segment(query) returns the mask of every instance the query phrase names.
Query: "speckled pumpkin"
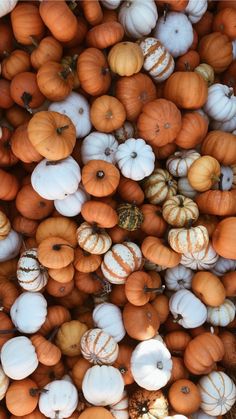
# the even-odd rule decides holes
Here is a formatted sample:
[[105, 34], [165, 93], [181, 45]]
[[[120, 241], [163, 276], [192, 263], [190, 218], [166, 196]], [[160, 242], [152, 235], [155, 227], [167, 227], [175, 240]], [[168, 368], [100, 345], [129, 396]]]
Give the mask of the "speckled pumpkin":
[[136, 205], [127, 203], [122, 203], [124, 204], [119, 205], [117, 209], [117, 212], [119, 217], [118, 226], [126, 230], [130, 231], [134, 231], [140, 228], [141, 225], [144, 219], [143, 213], [142, 212]]

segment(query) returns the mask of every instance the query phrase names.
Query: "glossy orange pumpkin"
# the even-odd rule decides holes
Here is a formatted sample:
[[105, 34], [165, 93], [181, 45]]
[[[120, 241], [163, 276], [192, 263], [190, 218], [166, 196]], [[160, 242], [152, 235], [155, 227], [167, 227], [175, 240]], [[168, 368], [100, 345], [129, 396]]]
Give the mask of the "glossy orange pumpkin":
[[114, 131], [122, 126], [126, 118], [126, 113], [125, 108], [121, 102], [116, 98], [112, 96], [104, 95], [94, 100], [91, 107], [90, 115], [91, 121], [96, 130], [107, 133]]
[[82, 168], [82, 182], [85, 189], [88, 193], [94, 196], [99, 197], [104, 197], [114, 193], [118, 186], [120, 178], [120, 173], [118, 169], [112, 164], [101, 160], [91, 160]]

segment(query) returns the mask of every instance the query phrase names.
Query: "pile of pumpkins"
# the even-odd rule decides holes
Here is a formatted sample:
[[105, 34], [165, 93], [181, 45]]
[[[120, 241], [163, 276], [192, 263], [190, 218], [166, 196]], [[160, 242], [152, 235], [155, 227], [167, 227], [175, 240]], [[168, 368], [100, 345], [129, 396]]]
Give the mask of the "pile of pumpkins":
[[33, 1], [2, 0], [0, 4], [0, 384], [0, 418], [55, 419], [203, 419], [235, 417], [236, 375], [236, 95], [236, 2], [225, 0], [109, 0]]

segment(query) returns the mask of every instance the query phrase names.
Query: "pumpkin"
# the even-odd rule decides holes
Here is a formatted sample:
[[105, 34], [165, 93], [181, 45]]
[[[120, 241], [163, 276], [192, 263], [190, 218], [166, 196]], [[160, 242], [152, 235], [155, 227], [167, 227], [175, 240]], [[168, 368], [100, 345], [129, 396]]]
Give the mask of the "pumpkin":
[[[102, 261], [102, 259], [100, 255], [93, 255], [85, 251], [78, 247], [75, 249], [75, 253], [74, 266], [77, 271], [85, 273], [88, 273], [96, 271], [99, 267]], [[73, 277], [74, 273], [72, 276]]]
[[107, 196], [113, 193], [116, 189], [119, 183], [120, 177], [119, 171], [113, 164], [106, 162], [102, 160], [91, 160], [83, 167], [82, 172], [82, 182], [84, 187], [87, 192], [94, 196], [98, 197], [102, 197]]
[[132, 384], [134, 381], [131, 371], [131, 365], [130, 365], [133, 348], [132, 347], [127, 345], [128, 344], [121, 343], [119, 346], [119, 351], [118, 356], [115, 362], [114, 363], [114, 367], [116, 367], [121, 373], [125, 384]]
[[185, 9], [185, 13], [187, 13], [189, 20], [193, 23], [195, 23], [199, 21], [202, 17], [206, 11], [208, 6], [207, 1], [203, 0], [203, 1], [197, 4], [196, 4], [194, 0], [189, 0], [189, 1]]
[[34, 333], [40, 329], [46, 318], [47, 312], [47, 301], [41, 293], [37, 292], [23, 292], [14, 302], [11, 308], [10, 313], [11, 318], [14, 324], [19, 331], [25, 333]]
[[142, 51], [140, 47], [137, 43], [129, 42], [119, 42], [114, 45], [109, 52], [108, 57], [108, 62], [111, 70], [121, 76], [131, 76], [134, 74], [139, 72], [143, 64], [144, 57]]
[[198, 252], [188, 253], [183, 254], [181, 258], [181, 264], [182, 264], [186, 267], [196, 270], [209, 270], [214, 267], [217, 262], [219, 256], [214, 249], [210, 243], [207, 247]]
[[192, 374], [199, 375], [206, 374], [210, 372], [214, 367], [216, 362], [220, 361], [223, 357], [224, 353], [224, 347], [221, 339], [216, 335], [208, 332], [204, 332], [197, 336], [190, 341], [187, 346], [184, 353], [184, 361], [185, 365]]
[[70, 320], [70, 314], [68, 310], [64, 307], [59, 305], [54, 305], [48, 307], [46, 319], [39, 331], [41, 335], [45, 336], [49, 334], [53, 331], [55, 330], [64, 323]]
[[191, 340], [191, 339], [190, 335], [186, 332], [181, 330], [178, 330], [167, 333], [164, 338], [164, 342], [171, 353], [175, 355], [179, 355], [182, 356], [188, 344]]
[[179, 132], [181, 128], [181, 115], [179, 110], [174, 103], [168, 100], [164, 99], [156, 99], [145, 104], [142, 109], [137, 122], [138, 133], [140, 137], [144, 139], [152, 145], [160, 147], [165, 145], [174, 141]]
[[221, 361], [224, 366], [230, 368], [235, 369], [236, 359], [236, 338], [234, 334], [229, 331], [223, 330], [224, 331], [220, 332], [219, 336], [223, 343], [225, 351], [222, 361]]
[[211, 416], [216, 415], [214, 416], [223, 415], [229, 411], [234, 404], [236, 399], [236, 389], [235, 385], [233, 381], [228, 375], [223, 372], [219, 371], [214, 371], [209, 374], [203, 377], [199, 380], [198, 387], [200, 392], [201, 400], [201, 408], [203, 411]]
[[[16, 207], [20, 214], [29, 219], [36, 220], [40, 220], [44, 218], [50, 214], [53, 210], [53, 203], [50, 201], [41, 197], [32, 187], [31, 184], [27, 184], [21, 188], [18, 193], [16, 197], [15, 204], [16, 202]], [[30, 205], [26, 204], [30, 203]]]
[[43, 22], [40, 16], [39, 11], [37, 6], [33, 4], [23, 3], [19, 3], [12, 11], [10, 16], [11, 20], [12, 27], [14, 35], [18, 43], [25, 45], [32, 45], [32, 37], [40, 40], [43, 36], [45, 27]]
[[[6, 333], [1, 334], [0, 332], [0, 350], [6, 342], [10, 339], [14, 337], [14, 332], [10, 332], [11, 328], [12, 330], [14, 326], [9, 316], [2, 311], [1, 310], [0, 316], [1, 324], [1, 328], [3, 328], [3, 330], [9, 330], [9, 333], [5, 334]], [[4, 390], [5, 388], [3, 384], [3, 388], [1, 385], [0, 388], [0, 393], [2, 396], [2, 391], [6, 391]], [[1, 373], [1, 377], [0, 381], [3, 378], [4, 381], [4, 378]], [[4, 306], [3, 302], [0, 306]], [[9, 311], [10, 307], [10, 304], [9, 307], [7, 311]], [[13, 302], [16, 297], [16, 295], [14, 299], [13, 297]], [[1, 299], [2, 297], [2, 291], [1, 293]], [[5, 374], [3, 370], [4, 375], [5, 377]], [[9, 302], [12, 303], [12, 301]], [[9, 293], [8, 296], [9, 298]], [[1, 395], [0, 397], [1, 399]]]
[[11, 12], [15, 7], [17, 3], [17, 0], [10, 0], [6, 2], [7, 3], [1, 5], [0, 13], [0, 17], [4, 16]]
[[30, 57], [28, 53], [24, 51], [15, 49], [8, 57], [7, 57], [2, 61], [1, 66], [1, 73], [4, 78], [8, 80], [10, 80], [17, 74], [25, 71], [29, 71], [31, 66], [30, 61]]
[[94, 131], [85, 137], [83, 140], [81, 148], [81, 154], [82, 160], [84, 164], [88, 163], [91, 160], [103, 160], [109, 163], [115, 163], [115, 153], [118, 147], [118, 143], [114, 135]]
[[11, 229], [11, 225], [9, 220], [5, 214], [4, 212], [0, 211], [0, 241], [6, 239]]
[[49, 100], [54, 101], [61, 101], [67, 97], [71, 93], [73, 86], [74, 81], [74, 77], [72, 72], [69, 66], [56, 62], [52, 61], [48, 61], [42, 65], [39, 69], [37, 73], [37, 83], [40, 90]]
[[207, 315], [207, 310], [204, 304], [190, 291], [186, 289], [182, 289], [173, 294], [169, 302], [170, 310], [176, 320], [179, 324], [185, 328], [193, 328], [197, 327], [201, 325], [206, 321]]
[[12, 151], [10, 142], [11, 138], [11, 133], [9, 129], [5, 127], [0, 127], [0, 166], [2, 167], [6, 167], [15, 165], [17, 163], [18, 159], [14, 154]]
[[63, 51], [62, 46], [59, 41], [52, 36], [45, 36], [39, 43], [35, 43], [34, 41], [35, 47], [30, 56], [30, 60], [33, 67], [37, 70], [44, 64], [48, 61], [53, 61], [58, 62], [61, 60]]
[[226, 258], [236, 259], [236, 256], [234, 248], [234, 231], [236, 224], [236, 218], [234, 217], [228, 217], [221, 221], [220, 222], [217, 226], [213, 234], [212, 239], [213, 245], [216, 250], [219, 254], [221, 256], [222, 256]]
[[212, 121], [212, 123], [211, 125], [214, 130], [218, 130], [226, 132], [231, 132], [235, 131], [236, 127], [236, 118], [234, 115], [232, 118], [223, 122], [221, 121]]
[[82, 384], [82, 388], [84, 396], [88, 402], [96, 406], [106, 406], [106, 405], [118, 402], [121, 398], [124, 390], [124, 384], [122, 376], [119, 370], [111, 366], [101, 365], [103, 366], [94, 366], [88, 369], [84, 377]]
[[6, 396], [6, 405], [9, 411], [14, 415], [19, 416], [17, 415], [23, 416], [32, 413], [37, 406], [39, 397], [39, 390], [37, 385], [32, 379], [27, 378], [11, 383], [7, 391]]
[[100, 365], [108, 364], [113, 364], [117, 358], [119, 349], [117, 344], [113, 337], [101, 329], [95, 328], [96, 329], [91, 329], [85, 332], [81, 338], [80, 344], [81, 348], [81, 352], [84, 358], [88, 360], [89, 362]]
[[235, 191], [228, 191], [210, 190], [199, 194], [196, 198], [196, 202], [200, 211], [211, 215], [235, 215]]
[[114, 21], [115, 22], [104, 22], [99, 25], [97, 25], [89, 30], [87, 33], [86, 38], [87, 45], [90, 47], [96, 47], [94, 48], [104, 49], [113, 45], [116, 44], [121, 41], [124, 35], [124, 30], [122, 25], [118, 22]]
[[122, 5], [119, 11], [118, 18], [120, 22], [124, 28], [126, 33], [129, 37], [137, 39], [149, 34], [154, 27], [158, 18], [158, 14], [155, 2], [153, 0], [148, 3], [145, 2], [145, 0], [138, 0], [138, 3], [130, 3], [129, 1], [125, 1]]
[[85, 92], [93, 96], [96, 96], [104, 94], [108, 91], [111, 81], [111, 77], [109, 67], [105, 56], [101, 50], [94, 48], [86, 48], [79, 56], [77, 62], [77, 71], [81, 86]]
[[63, 268], [70, 264], [74, 259], [74, 250], [72, 246], [65, 240], [59, 237], [48, 237], [43, 240], [39, 245], [37, 251], [37, 256], [40, 263], [44, 266], [51, 268], [58, 269]]
[[210, 65], [214, 70], [216, 74], [221, 73], [226, 70], [231, 63], [233, 59], [232, 50], [232, 45], [229, 39], [226, 35], [222, 34], [219, 32], [213, 32], [206, 35], [201, 38], [198, 47], [198, 51], [202, 62]]
[[15, 104], [10, 108], [6, 110], [6, 115], [7, 119], [11, 125], [15, 128], [19, 127], [18, 126], [27, 122], [30, 120], [31, 116], [26, 110]]
[[224, 286], [220, 280], [216, 276], [209, 272], [202, 271], [197, 273], [193, 276], [192, 283], [192, 289], [195, 294], [199, 298], [203, 301], [203, 303], [209, 306], [216, 307], [222, 304], [225, 300], [226, 294]]
[[185, 379], [181, 379], [174, 382], [171, 386], [168, 393], [168, 398], [171, 405], [174, 410], [182, 414], [188, 415], [197, 411], [200, 406], [201, 402], [200, 392], [197, 386], [192, 381]]
[[122, 315], [120, 309], [116, 305], [109, 303], [103, 303], [97, 305], [93, 311], [93, 321], [95, 325], [114, 338], [115, 341], [118, 342], [123, 339], [124, 335], [125, 335], [125, 331], [122, 319]]
[[144, 240], [141, 247], [144, 257], [157, 264], [167, 267], [173, 267], [179, 264], [181, 257], [181, 255], [177, 253], [165, 245], [162, 240], [156, 237], [151, 236], [147, 236]]
[[158, 237], [162, 237], [166, 229], [167, 225], [162, 216], [162, 212], [160, 207], [156, 205], [148, 204], [143, 204], [140, 209], [141, 209], [144, 218], [140, 228], [144, 232], [148, 235], [154, 235]]
[[[224, 165], [230, 165], [235, 164], [236, 160], [236, 138], [234, 134], [220, 131], [216, 130], [208, 133], [202, 144], [201, 149], [202, 154], [204, 155], [208, 154], [218, 160], [218, 162]], [[218, 148], [220, 143], [223, 150], [224, 148], [224, 153]]]
[[[163, 343], [154, 339], [150, 339], [139, 343], [135, 348], [132, 354], [131, 359], [131, 371], [135, 380], [139, 386], [147, 390], [158, 390], [166, 385], [170, 378], [172, 366], [171, 355], [169, 351]], [[148, 370], [146, 369], [147, 359], [149, 366]]]
[[81, 212], [82, 205], [89, 199], [89, 195], [86, 193], [82, 187], [79, 187], [78, 190], [62, 199], [58, 199], [54, 200], [54, 205], [57, 211], [61, 214], [68, 217], [73, 217], [77, 215]]
[[186, 53], [189, 49], [193, 42], [193, 29], [191, 24], [187, 17], [183, 13], [179, 13], [175, 11], [172, 11], [158, 19], [157, 24], [153, 32], [153, 36], [155, 36], [160, 41], [173, 57], [177, 57]]
[[107, 408], [99, 407], [89, 407], [84, 410], [83, 411], [79, 416], [82, 419], [113, 419], [114, 417], [115, 416], [106, 409]]
[[147, 273], [142, 271], [137, 271], [129, 275], [126, 281], [125, 286], [125, 293], [127, 298], [130, 303], [136, 306], [141, 306], [149, 302], [152, 296], [157, 292], [161, 293], [164, 289], [160, 286], [161, 284], [161, 280], [159, 286], [156, 287], [151, 276]]
[[32, 113], [32, 109], [37, 108], [42, 105], [45, 99], [44, 95], [43, 95], [38, 86], [37, 81], [36, 74], [28, 71], [29, 72], [22, 72], [15, 75], [11, 81], [10, 90], [11, 96], [15, 103], [24, 108], [29, 112]]
[[129, 414], [131, 419], [142, 419], [146, 418], [148, 419], [163, 418], [167, 416], [168, 412], [168, 402], [161, 390], [151, 391], [139, 388], [133, 393], [129, 399]]
[[90, 113], [91, 121], [96, 130], [101, 131], [107, 133], [111, 132], [121, 127], [125, 121], [126, 115], [125, 109], [123, 105], [119, 100], [114, 97], [106, 95], [104, 95], [95, 99], [92, 104]]
[[172, 249], [179, 253], [197, 252], [207, 247], [209, 240], [208, 232], [205, 226], [198, 225], [200, 226], [192, 227], [186, 226], [186, 227], [171, 229], [168, 235], [168, 241]]
[[19, 295], [19, 291], [16, 287], [12, 281], [5, 280], [7, 279], [3, 277], [2, 277], [0, 281], [0, 285], [1, 305], [1, 310], [4, 310], [5, 312], [9, 312], [14, 302], [17, 298]]
[[222, 279], [222, 283], [224, 287], [226, 294], [227, 297], [232, 297], [236, 296], [236, 280], [235, 282], [236, 277], [234, 272], [229, 272], [225, 274]]
[[115, 138], [116, 138], [119, 144], [125, 141], [130, 138], [134, 137], [135, 129], [134, 124], [128, 121], [125, 121], [122, 127], [114, 131]]
[[141, 188], [137, 182], [131, 179], [127, 179], [126, 177], [121, 176], [117, 191], [122, 200], [126, 202], [133, 203], [137, 205], [141, 205], [143, 203], [144, 199], [144, 193]]
[[219, 181], [220, 171], [220, 166], [218, 162], [214, 157], [208, 156], [202, 156], [195, 161], [191, 166], [188, 171], [188, 180], [191, 186], [196, 190], [202, 192], [209, 190], [215, 182]]
[[56, 2], [52, 2], [48, 3], [40, 4], [39, 11], [41, 17], [44, 23], [48, 28], [52, 34], [58, 41], [65, 42], [72, 40], [76, 33], [77, 29], [77, 20], [76, 18], [64, 0], [59, 4]]
[[214, 79], [215, 77], [213, 68], [208, 64], [204, 63], [202, 63], [200, 64], [194, 68], [194, 71], [202, 76], [203, 78], [207, 83], [208, 87], [209, 87], [214, 83]]
[[83, 323], [78, 320], [72, 320], [70, 321], [66, 321], [61, 324], [57, 333], [55, 342], [56, 344], [64, 355], [73, 356], [80, 355], [81, 351], [80, 346], [80, 342], [83, 335], [87, 330], [89, 328]]
[[141, 341], [152, 339], [156, 335], [158, 328], [159, 330], [160, 323], [157, 312], [151, 304], [147, 303], [142, 306], [135, 306], [129, 302], [125, 304], [123, 311], [123, 318], [124, 326], [128, 335], [132, 338], [139, 340], [143, 340]]
[[78, 403], [78, 393], [76, 387], [69, 381], [63, 379], [61, 380], [56, 380], [51, 382], [44, 387], [46, 391], [41, 393], [40, 396], [38, 405], [41, 413], [48, 417], [58, 414], [65, 417], [69, 417], [74, 411]]
[[175, 267], [171, 268], [168, 268], [165, 273], [165, 283], [168, 289], [171, 290], [177, 291], [184, 288], [187, 289], [191, 289], [192, 278], [193, 278], [194, 273], [188, 268], [180, 264]]
[[219, 83], [216, 83], [209, 87], [208, 92], [208, 97], [204, 107], [204, 111], [212, 118], [217, 121], [224, 122], [231, 119], [235, 116], [236, 108], [236, 98], [234, 95], [233, 88]]
[[60, 216], [55, 217], [50, 217], [44, 220], [40, 223], [36, 232], [36, 240], [38, 244], [42, 242], [45, 238], [52, 237], [56, 235], [63, 238], [69, 242], [73, 246], [77, 245], [76, 233], [77, 227], [76, 223], [70, 219]]
[[0, 262], [4, 262], [9, 260], [12, 259], [17, 256], [20, 250], [22, 243], [22, 238], [20, 234], [11, 229], [6, 238], [0, 241]]
[[61, 352], [59, 348], [50, 341], [50, 337], [49, 340], [48, 340], [39, 334], [35, 334], [30, 338], [35, 348], [38, 359], [41, 364], [49, 366], [56, 365], [60, 360], [61, 356]]
[[133, 180], [140, 180], [149, 175], [153, 172], [154, 166], [155, 156], [153, 152], [151, 147], [142, 139], [138, 138], [139, 139], [130, 138], [123, 143], [119, 145], [115, 154], [115, 158], [121, 172], [123, 176]]
[[178, 151], [176, 152], [167, 159], [166, 166], [169, 172], [174, 176], [179, 177], [183, 177], [187, 175], [189, 169], [193, 163], [195, 161], [199, 159], [200, 155], [199, 153], [194, 150], [189, 150], [187, 151], [182, 151], [184, 152]]
[[236, 311], [236, 308], [234, 304], [231, 300], [226, 298], [222, 304], [216, 307], [207, 306], [207, 321], [214, 326], [219, 326], [224, 327], [234, 320]]
[[143, 219], [143, 215], [141, 210], [136, 205], [127, 203], [125, 204], [121, 204], [117, 207], [118, 221], [118, 226], [126, 230], [131, 231], [138, 230], [140, 227], [142, 223]]
[[224, 9], [219, 11], [218, 12], [214, 17], [213, 24], [213, 31], [220, 32], [228, 36], [230, 40], [234, 40], [236, 36], [236, 34], [234, 26], [234, 22], [236, 18], [236, 10], [232, 8], [228, 7]]
[[6, 374], [4, 372], [1, 366], [0, 368], [0, 400], [2, 400], [4, 398], [8, 388], [10, 381]]
[[31, 342], [27, 337], [23, 336], [19, 336], [14, 338], [10, 339], [2, 346], [1, 351], [1, 361], [2, 367], [6, 375], [10, 378], [14, 380], [20, 380], [25, 378], [29, 376], [36, 369], [38, 365], [38, 361], [34, 347]]
[[47, 283], [48, 279], [48, 275], [46, 270], [39, 262], [37, 258], [37, 249], [33, 248], [25, 251], [22, 253], [18, 261], [17, 268], [17, 277], [19, 284], [24, 290], [29, 291], [37, 292], [44, 288]]
[[27, 131], [28, 124], [24, 122], [24, 124], [19, 125], [14, 132], [11, 138], [11, 147], [14, 154], [14, 155], [22, 161], [26, 163], [37, 162], [41, 160], [42, 158], [41, 154], [39, 154], [33, 146], [29, 139]]
[[220, 277], [227, 273], [231, 271], [235, 271], [236, 265], [236, 261], [232, 259], [225, 258], [220, 256], [217, 261], [214, 267], [211, 271], [213, 274], [219, 277]]
[[110, 237], [107, 232], [103, 229], [98, 228], [89, 224], [85, 222], [78, 227], [77, 232], [77, 238], [79, 246], [85, 251], [90, 253], [99, 255], [107, 252], [110, 247], [111, 247], [112, 241]]
[[177, 194], [177, 183], [167, 170], [156, 168], [151, 175], [144, 180], [144, 190], [145, 196], [151, 204], [159, 204]]
[[163, 217], [167, 223], [173, 226], [178, 227], [182, 227], [188, 224], [191, 220], [196, 221], [199, 215], [198, 208], [194, 201], [189, 198], [185, 197], [181, 195], [176, 195], [166, 200], [163, 205], [162, 209], [162, 213]]
[[81, 213], [85, 221], [100, 228], [110, 228], [114, 227], [117, 223], [118, 221], [118, 217], [116, 211], [109, 205], [104, 202], [99, 202], [91, 200], [92, 201], [88, 201], [83, 204], [81, 209]]

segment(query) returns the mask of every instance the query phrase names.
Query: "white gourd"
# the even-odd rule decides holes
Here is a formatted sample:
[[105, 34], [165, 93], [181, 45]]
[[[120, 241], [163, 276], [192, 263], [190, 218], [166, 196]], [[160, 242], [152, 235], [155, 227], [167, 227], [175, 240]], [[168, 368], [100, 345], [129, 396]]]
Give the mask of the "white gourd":
[[126, 0], [122, 2], [119, 12], [118, 19], [124, 28], [127, 35], [132, 38], [137, 39], [149, 34], [156, 24], [158, 18], [158, 14], [156, 4], [153, 0], [136, 0], [134, 1]]
[[80, 214], [81, 210], [83, 204], [90, 199], [90, 197], [85, 190], [81, 187], [79, 187], [75, 192], [67, 196], [63, 199], [60, 199], [54, 200], [54, 205], [57, 211], [61, 214], [68, 217], [73, 217], [79, 214]]
[[72, 415], [76, 408], [78, 403], [78, 392], [76, 388], [72, 383], [67, 380], [55, 380], [47, 384], [44, 388], [46, 391], [40, 394], [38, 406], [41, 413], [47, 417], [52, 418], [61, 419], [66, 418]]
[[18, 261], [17, 267], [17, 271], [16, 273], [19, 285], [25, 290], [28, 291], [35, 292], [39, 291], [45, 287], [48, 281], [48, 274], [46, 268], [41, 265], [37, 258], [37, 248], [31, 248], [22, 253]]
[[115, 154], [118, 147], [118, 143], [114, 136], [115, 135], [95, 131], [92, 132], [86, 137], [83, 140], [81, 148], [81, 154], [82, 160], [84, 164], [91, 160], [102, 160], [106, 161], [110, 163], [115, 163]]
[[28, 292], [26, 291], [21, 294], [15, 301], [11, 307], [10, 314], [12, 321], [18, 330], [23, 333], [33, 333], [37, 332], [46, 320], [47, 312], [47, 301], [41, 293], [37, 292]]
[[114, 304], [110, 303], [103, 303], [97, 305], [92, 314], [93, 318], [94, 326], [98, 327], [107, 333], [114, 338], [116, 342], [121, 341], [124, 337], [126, 333], [123, 322], [122, 314], [120, 308]]

